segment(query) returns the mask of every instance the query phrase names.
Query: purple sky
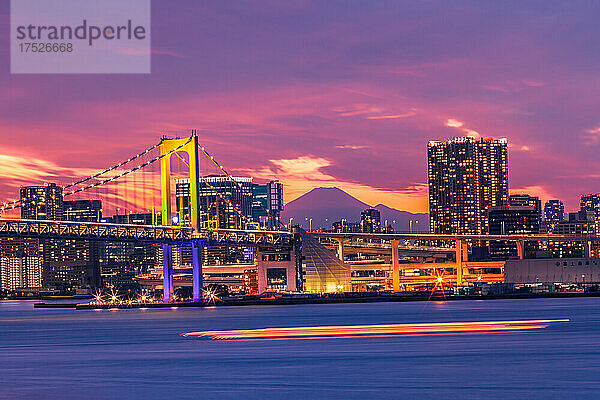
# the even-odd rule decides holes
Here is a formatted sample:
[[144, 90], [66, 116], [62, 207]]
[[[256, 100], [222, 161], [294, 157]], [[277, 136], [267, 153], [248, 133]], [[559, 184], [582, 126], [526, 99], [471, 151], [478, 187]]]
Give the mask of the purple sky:
[[152, 73], [148, 75], [10, 75], [8, 0], [0, 5], [0, 52], [0, 199], [16, 198], [17, 185], [42, 181], [55, 174], [78, 175], [115, 163], [157, 142], [162, 133], [184, 134], [184, 130], [198, 128], [202, 142], [222, 164], [239, 174], [250, 174], [262, 178], [279, 177], [286, 185], [287, 202], [315, 186], [337, 186], [370, 204], [382, 203], [409, 211], [426, 211], [426, 142], [471, 134], [509, 138], [510, 190], [563, 199], [568, 209], [577, 208], [581, 193], [600, 192], [600, 37], [597, 33], [600, 2], [387, 1], [153, 1], [152, 7]]

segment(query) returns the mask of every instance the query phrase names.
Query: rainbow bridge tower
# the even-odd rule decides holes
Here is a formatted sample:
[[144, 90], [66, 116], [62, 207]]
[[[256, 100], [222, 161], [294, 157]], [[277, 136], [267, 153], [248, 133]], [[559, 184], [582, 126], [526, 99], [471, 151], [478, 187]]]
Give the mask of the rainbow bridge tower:
[[[190, 227], [198, 234], [200, 227], [198, 189], [199, 172], [198, 153], [198, 137], [195, 129], [190, 137], [173, 139], [163, 138], [160, 144], [161, 166], [161, 185], [162, 225], [170, 224], [171, 212], [171, 156], [177, 152], [184, 152], [188, 154], [189, 160], [190, 204]], [[173, 252], [174, 244], [166, 243], [162, 245], [163, 259], [163, 302], [172, 302], [174, 298], [173, 293], [173, 275], [177, 273], [189, 273], [189, 269], [182, 269], [174, 270], [173, 265]], [[192, 253], [192, 275], [193, 281], [192, 296], [194, 302], [202, 301], [202, 250], [204, 243], [204, 239], [192, 239], [191, 247]]]

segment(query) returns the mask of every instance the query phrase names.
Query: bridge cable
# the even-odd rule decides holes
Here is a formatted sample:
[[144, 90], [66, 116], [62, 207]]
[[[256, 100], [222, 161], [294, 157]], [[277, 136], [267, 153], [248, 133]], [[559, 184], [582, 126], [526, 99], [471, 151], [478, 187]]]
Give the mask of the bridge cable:
[[[225, 203], [232, 204], [234, 207], [234, 209], [245, 222], [250, 223], [254, 221], [246, 216], [242, 212], [239, 208], [239, 205], [234, 202], [231, 202], [227, 197], [220, 193], [219, 193], [218, 189], [214, 186], [207, 180], [203, 177], [199, 176], [199, 178], [219, 196]], [[182, 157], [176, 152], [176, 156], [180, 158], [181, 161], [189, 167], [189, 165], [183, 157]]]
[[[199, 145], [199, 147], [202, 151], [220, 170], [232, 181], [239, 187], [242, 192], [242, 194], [244, 190], [242, 185], [234, 179], [232, 175], [224, 169], [212, 155], [210, 155], [204, 147]], [[275, 219], [281, 226], [285, 228], [285, 224], [283, 224], [280, 220], [280, 218], [276, 217]], [[271, 214], [269, 210], [265, 208], [261, 205], [260, 207], [269, 215]]]
[[[76, 186], [80, 184], [99, 177], [120, 167], [146, 154], [160, 146], [161, 142], [132, 157], [127, 160], [120, 163], [114, 166], [97, 173], [93, 175], [79, 180], [71, 183], [63, 187], [63, 190]], [[0, 208], [0, 212], [2, 212], [6, 209], [13, 209], [19, 207], [18, 203], [20, 203], [22, 199], [18, 199], [7, 202], [4, 202]], [[99, 185], [89, 185], [83, 191], [95, 187]], [[74, 192], [70, 192], [69, 194], [79, 193], [82, 189]]]

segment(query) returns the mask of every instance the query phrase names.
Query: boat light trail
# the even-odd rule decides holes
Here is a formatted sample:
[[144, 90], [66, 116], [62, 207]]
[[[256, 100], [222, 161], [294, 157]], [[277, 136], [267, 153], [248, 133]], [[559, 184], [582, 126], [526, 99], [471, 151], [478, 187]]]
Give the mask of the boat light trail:
[[240, 330], [207, 331], [183, 333], [182, 336], [216, 340], [265, 340], [286, 339], [358, 337], [371, 336], [402, 335], [447, 334], [468, 334], [513, 331], [531, 330], [547, 328], [551, 323], [569, 322], [569, 319], [557, 319], [555, 320], [532, 320], [510, 321], [464, 322], [398, 324], [373, 325], [327, 326], [278, 328], [271, 328]]

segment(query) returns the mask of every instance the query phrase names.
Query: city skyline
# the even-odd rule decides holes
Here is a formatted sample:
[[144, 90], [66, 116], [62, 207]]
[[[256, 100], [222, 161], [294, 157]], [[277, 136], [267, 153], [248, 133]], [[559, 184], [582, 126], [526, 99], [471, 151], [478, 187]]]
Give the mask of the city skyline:
[[[101, 194], [99, 193], [78, 195], [77, 200], [85, 201], [95, 199], [106, 198], [108, 207], [113, 207], [113, 211], [117, 214], [120, 212], [137, 213], [142, 212], [151, 212], [154, 207], [150, 208], [147, 203], [136, 203], [134, 192], [139, 196], [138, 200], [141, 201], [142, 195], [149, 199], [154, 198], [155, 204], [160, 204], [159, 193], [154, 189], [144, 187], [135, 189], [134, 187], [129, 186], [132, 182], [122, 182], [115, 189], [115, 190], [125, 184], [125, 190], [131, 190], [132, 199], [124, 201], [119, 209], [119, 196], [116, 192], [112, 194], [108, 193]], [[505, 138], [496, 138], [467, 135], [469, 136], [457, 137], [443, 141], [429, 141], [427, 148], [428, 153], [434, 145], [446, 143], [462, 143], [470, 141], [491, 141], [504, 143], [504, 148], [511, 148]], [[545, 197], [534, 190], [527, 191], [523, 190], [509, 190], [510, 197], [529, 196], [533, 196], [544, 204], [549, 201], [552, 202], [568, 203], [573, 202], [559, 197], [555, 198]], [[59, 186], [74, 182], [68, 180], [63, 176], [54, 175], [51, 179], [45, 180], [43, 179], [34, 183], [24, 184], [19, 186], [17, 193], [27, 187], [39, 185], [46, 186], [59, 184]], [[9, 195], [0, 200], [9, 206], [3, 211], [6, 216], [17, 216], [19, 212], [17, 208], [11, 208], [10, 206], [18, 197], [12, 197]], [[565, 208], [565, 212], [577, 211], [586, 199], [599, 196], [600, 193], [587, 192], [589, 193], [581, 193], [578, 198], [580, 200], [570, 209]], [[333, 188], [340, 188], [337, 186], [317, 186], [309, 188], [307, 192], [297, 194], [293, 199], [285, 201], [285, 205], [307, 194], [314, 189]], [[255, 176], [233, 177], [233, 179], [237, 179], [268, 183], [270, 181], [263, 177], [256, 178]], [[382, 199], [375, 197], [376, 204], [364, 202], [371, 207], [378, 205], [388, 205]], [[222, 176], [218, 174], [208, 173], [202, 178], [202, 181], [213, 177]], [[431, 199], [429, 199], [425, 212], [427, 214], [431, 213], [430, 206]], [[157, 171], [152, 171], [150, 180], [157, 179]], [[101, 171], [99, 170], [89, 170], [86, 172], [94, 174]], [[147, 183], [149, 178], [145, 177], [141, 179]], [[506, 180], [507, 169], [503, 167]], [[508, 203], [507, 198], [499, 202]], [[506, 151], [505, 149], [504, 162], [506, 165]], [[276, 175], [273, 175], [275, 181], [279, 181]], [[186, 165], [186, 161], [182, 159], [182, 165]], [[84, 177], [80, 175], [75, 177], [78, 179]], [[354, 196], [360, 201], [360, 195]], [[125, 168], [117, 171], [126, 172]], [[354, 191], [348, 190], [349, 194]], [[400, 208], [397, 210], [407, 211]], [[425, 192], [430, 194], [431, 190]], [[178, 179], [177, 182], [181, 181], [183, 179]], [[71, 180], [71, 175], [67, 175]], [[420, 213], [416, 210], [415, 214]], [[503, 183], [506, 186], [508, 182]], [[477, 207], [481, 210], [484, 208]], [[38, 171], [33, 171], [34, 174]]]
[[[261, 9], [244, 2], [229, 5], [180, 1], [180, 8], [154, 3], [152, 75], [50, 76], [1, 74], [4, 106], [0, 110], [0, 128], [4, 131], [0, 162], [0, 192], [6, 201], [17, 197], [18, 186], [56, 180], [58, 175], [76, 179], [122, 158], [166, 133], [184, 135], [192, 128], [197, 128], [203, 144], [235, 174], [283, 181], [287, 202], [317, 186], [338, 187], [369, 204], [382, 203], [401, 210], [424, 212], [427, 208], [426, 142], [468, 135], [508, 139], [510, 191], [563, 200], [567, 210], [576, 210], [581, 195], [600, 192], [599, 162], [593, 159], [600, 145], [596, 104], [597, 39], [587, 35], [594, 27], [594, 5], [524, 4], [515, 9], [493, 4], [448, 5], [444, 4], [349, 3], [344, 7], [326, 4], [274, 3]], [[8, 4], [0, 5], [1, 23], [8, 28]], [[193, 42], [176, 40], [188, 34], [199, 39]], [[7, 37], [0, 44], [8, 49]], [[202, 24], [191, 24], [200, 16]]]
[[0, 3], [0, 47], [5, 53], [0, 68], [0, 256], [0, 398], [99, 399], [199, 398], [207, 399], [454, 398], [595, 398], [600, 360], [592, 350], [600, 338], [600, 118], [596, 107], [600, 96], [600, 35], [596, 35], [600, 1], [298, 0], [8, 0]]

